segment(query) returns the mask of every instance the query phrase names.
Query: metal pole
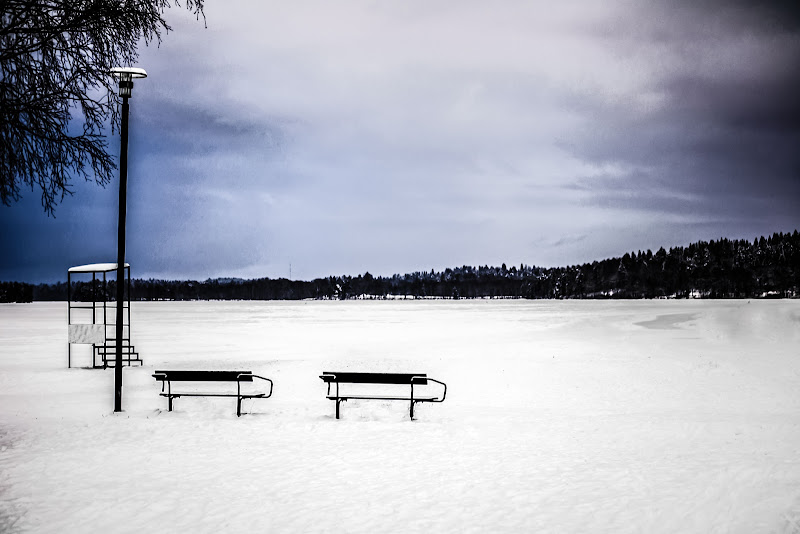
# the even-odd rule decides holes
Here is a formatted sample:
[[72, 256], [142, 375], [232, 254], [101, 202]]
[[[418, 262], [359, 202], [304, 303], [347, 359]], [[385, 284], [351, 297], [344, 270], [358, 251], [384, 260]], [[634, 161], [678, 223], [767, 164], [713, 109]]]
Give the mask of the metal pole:
[[116, 330], [115, 391], [115, 412], [122, 412], [122, 355], [124, 284], [125, 278], [125, 243], [127, 168], [128, 122], [129, 105], [127, 96], [123, 96], [121, 123], [121, 142], [120, 165], [118, 237], [116, 296]]
[[127, 321], [125, 325], [127, 328], [127, 333], [126, 338], [128, 350], [127, 356], [129, 365], [130, 365], [131, 345], [131, 303], [130, 303], [132, 294], [131, 291], [131, 284], [130, 269], [129, 265], [126, 269], [126, 276], [127, 298]]
[[[71, 324], [71, 320], [71, 273], [72, 272], [68, 271], [68, 282], [67, 286], [68, 300], [68, 329]], [[68, 338], [68, 368], [71, 368], [71, 343]]]

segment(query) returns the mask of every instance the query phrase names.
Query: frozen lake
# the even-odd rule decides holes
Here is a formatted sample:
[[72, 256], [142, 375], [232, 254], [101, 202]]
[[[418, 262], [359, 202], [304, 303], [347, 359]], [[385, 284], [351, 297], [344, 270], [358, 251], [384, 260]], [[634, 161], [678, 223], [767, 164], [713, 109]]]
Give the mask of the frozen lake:
[[[282, 302], [185, 302], [133, 303], [132, 338], [146, 365], [125, 370], [124, 413], [113, 415], [113, 370], [67, 369], [66, 303], [0, 304], [0, 531], [5, 532], [228, 532], [249, 530], [277, 532], [800, 532], [800, 301], [408, 301]], [[409, 422], [406, 402], [351, 401], [342, 405], [342, 420], [335, 420], [319, 373], [337, 370], [426, 373], [449, 384], [446, 403], [418, 405], [417, 421]], [[170, 414], [151, 372], [170, 369], [248, 369], [276, 381], [273, 398], [243, 403], [249, 414], [237, 419], [234, 399], [180, 398]], [[88, 353], [75, 356], [74, 365], [89, 365]]]

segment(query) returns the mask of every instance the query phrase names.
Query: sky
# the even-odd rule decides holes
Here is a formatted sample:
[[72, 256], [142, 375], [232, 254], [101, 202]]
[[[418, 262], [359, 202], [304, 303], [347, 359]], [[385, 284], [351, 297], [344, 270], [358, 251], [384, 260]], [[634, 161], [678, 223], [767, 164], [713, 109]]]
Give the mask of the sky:
[[[795, 2], [756, 3], [736, 0], [571, 2], [446, 0], [421, 1], [207, 0], [205, 22], [176, 7], [165, 14], [173, 29], [159, 46], [141, 46], [138, 66], [146, 69], [149, 77], [136, 83], [131, 101], [126, 254], [134, 278], [197, 279], [222, 277], [310, 279], [332, 275], [385, 275], [468, 265], [564, 266], [718, 238], [747, 239], [800, 228], [800, 6]], [[23, 191], [23, 199], [9, 207], [0, 205], [0, 280], [37, 283], [65, 280], [69, 266], [116, 261], [118, 181], [105, 188], [76, 179], [73, 191], [49, 218], [41, 208], [40, 191]]]

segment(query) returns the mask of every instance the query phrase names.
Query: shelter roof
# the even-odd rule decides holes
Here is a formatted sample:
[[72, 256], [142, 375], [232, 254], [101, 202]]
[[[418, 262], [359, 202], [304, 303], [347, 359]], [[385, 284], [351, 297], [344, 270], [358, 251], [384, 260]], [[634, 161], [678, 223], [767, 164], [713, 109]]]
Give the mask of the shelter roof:
[[[68, 271], [72, 273], [77, 272], [84, 272], [88, 273], [93, 272], [104, 272], [115, 271], [117, 268], [117, 263], [97, 263], [91, 264], [71, 267]], [[127, 269], [131, 266], [127, 263], [123, 264]]]

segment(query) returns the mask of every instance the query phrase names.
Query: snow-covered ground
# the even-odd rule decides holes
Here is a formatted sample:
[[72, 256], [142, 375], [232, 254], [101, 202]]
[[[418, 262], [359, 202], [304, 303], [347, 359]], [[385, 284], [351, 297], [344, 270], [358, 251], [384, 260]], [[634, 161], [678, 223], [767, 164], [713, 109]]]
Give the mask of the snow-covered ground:
[[[144, 359], [145, 367], [124, 369], [124, 413], [113, 414], [113, 370], [67, 369], [66, 303], [0, 304], [0, 532], [16, 532], [676, 532], [709, 533], [800, 532], [800, 301], [612, 301], [469, 301], [239, 302], [133, 303], [133, 341]], [[416, 422], [408, 421], [406, 403], [346, 402], [337, 422], [319, 372], [339, 370], [424, 372], [449, 384], [446, 403], [419, 405]], [[179, 398], [171, 414], [151, 373], [161, 368], [244, 369], [275, 380], [274, 397], [244, 402], [249, 415], [236, 418], [234, 398]], [[78, 365], [89, 365], [88, 354], [77, 357]]]

